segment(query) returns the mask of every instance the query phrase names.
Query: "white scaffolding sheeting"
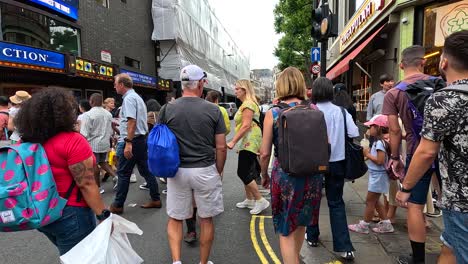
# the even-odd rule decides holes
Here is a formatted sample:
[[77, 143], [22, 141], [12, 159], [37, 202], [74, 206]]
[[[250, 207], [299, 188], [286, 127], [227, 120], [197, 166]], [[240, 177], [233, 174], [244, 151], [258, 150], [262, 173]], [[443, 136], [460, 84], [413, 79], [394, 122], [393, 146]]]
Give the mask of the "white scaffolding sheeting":
[[[173, 48], [177, 52], [171, 51], [161, 64], [161, 68], [159, 74], [162, 78], [172, 79], [178, 82], [179, 78], [180, 68], [190, 64], [194, 64], [198, 65], [206, 71], [208, 75], [208, 88], [220, 91], [220, 87], [224, 86], [227, 93], [233, 94], [234, 82], [239, 79], [249, 78], [250, 69], [249, 60], [242, 52], [216, 16], [206, 0], [152, 0], [152, 13], [154, 25], [152, 40], [158, 40], [167, 43], [175, 40], [175, 45]], [[170, 47], [166, 44], [163, 50], [168, 51]]]

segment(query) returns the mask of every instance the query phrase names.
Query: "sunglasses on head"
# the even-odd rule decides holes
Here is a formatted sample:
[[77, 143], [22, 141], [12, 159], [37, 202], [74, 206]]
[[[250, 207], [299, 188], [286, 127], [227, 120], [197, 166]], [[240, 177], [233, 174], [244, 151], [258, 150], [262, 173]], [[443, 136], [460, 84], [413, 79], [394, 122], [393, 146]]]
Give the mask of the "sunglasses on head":
[[[205, 72], [203, 72], [203, 77], [197, 81], [200, 81], [207, 78], [207, 73]], [[182, 81], [191, 81], [189, 77], [185, 77], [187, 78], [182, 78]]]

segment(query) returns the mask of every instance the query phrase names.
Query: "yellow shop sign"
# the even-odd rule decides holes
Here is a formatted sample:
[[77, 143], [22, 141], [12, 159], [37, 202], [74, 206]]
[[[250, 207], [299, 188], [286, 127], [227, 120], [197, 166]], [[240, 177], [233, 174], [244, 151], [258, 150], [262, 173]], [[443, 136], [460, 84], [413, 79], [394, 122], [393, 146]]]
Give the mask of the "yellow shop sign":
[[388, 1], [387, 5], [385, 0], [367, 0], [362, 4], [360, 8], [350, 20], [343, 31], [340, 36], [340, 53], [344, 52], [347, 48], [359, 34], [361, 32], [371, 24], [385, 9], [388, 6], [394, 2], [394, 0]]

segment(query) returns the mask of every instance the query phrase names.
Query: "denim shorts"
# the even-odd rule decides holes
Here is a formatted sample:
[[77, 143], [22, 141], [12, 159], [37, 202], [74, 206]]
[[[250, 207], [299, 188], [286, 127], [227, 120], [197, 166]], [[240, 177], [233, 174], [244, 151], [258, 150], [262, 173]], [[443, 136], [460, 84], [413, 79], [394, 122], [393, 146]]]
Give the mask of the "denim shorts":
[[[415, 204], [422, 205], [426, 204], [427, 200], [427, 196], [429, 188], [431, 182], [432, 174], [434, 173], [434, 169], [430, 168], [417, 183], [413, 188], [411, 192], [410, 199], [409, 197], [408, 202]], [[405, 170], [407, 173], [412, 157], [412, 155], [407, 155], [406, 162], [406, 166]]]
[[38, 229], [41, 232], [46, 235], [51, 242], [58, 248], [60, 255], [62, 255], [66, 253], [93, 231], [96, 226], [96, 219], [92, 210], [88, 207], [83, 207], [65, 206], [62, 217], [50, 224]]
[[441, 239], [445, 246], [451, 249], [456, 257], [458, 263], [468, 263], [468, 243], [466, 243], [466, 238], [468, 235], [468, 213], [463, 213], [450, 210], [443, 210], [443, 216], [445, 230], [442, 232]]

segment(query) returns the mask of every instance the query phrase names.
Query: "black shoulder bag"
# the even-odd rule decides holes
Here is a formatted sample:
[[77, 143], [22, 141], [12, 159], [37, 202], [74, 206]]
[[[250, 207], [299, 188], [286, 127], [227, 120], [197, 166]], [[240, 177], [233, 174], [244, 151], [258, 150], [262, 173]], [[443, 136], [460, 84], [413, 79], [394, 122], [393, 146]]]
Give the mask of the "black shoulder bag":
[[345, 109], [341, 108], [344, 121], [345, 135], [345, 162], [346, 166], [345, 173], [345, 179], [353, 181], [365, 175], [368, 170], [368, 168], [364, 160], [363, 147], [359, 145], [354, 143], [352, 139], [348, 137], [347, 129], [346, 114]]

